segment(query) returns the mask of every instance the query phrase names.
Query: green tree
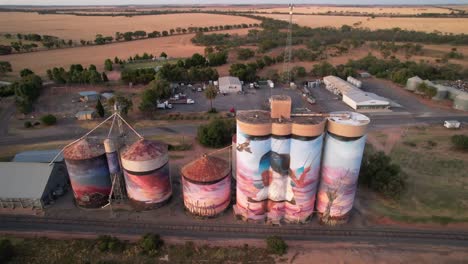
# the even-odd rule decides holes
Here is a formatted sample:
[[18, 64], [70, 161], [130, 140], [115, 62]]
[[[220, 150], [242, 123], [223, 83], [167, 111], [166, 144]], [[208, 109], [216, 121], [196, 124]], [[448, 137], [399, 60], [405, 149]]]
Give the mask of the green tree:
[[246, 60], [254, 56], [255, 54], [256, 53], [252, 50], [247, 48], [240, 48], [242, 49], [238, 49], [237, 54], [237, 58], [240, 60]]
[[148, 112], [146, 111], [152, 112], [156, 110], [158, 102], [168, 99], [171, 95], [171, 91], [169, 82], [163, 79], [156, 79], [151, 81], [148, 86], [146, 90], [141, 94], [141, 101], [139, 109], [144, 112]]
[[268, 251], [273, 254], [279, 255], [283, 255], [287, 253], [288, 246], [284, 240], [280, 237], [276, 236], [270, 236], [266, 238], [267, 250]]
[[205, 91], [205, 96], [209, 101], [210, 99], [210, 112], [214, 112], [216, 110], [213, 107], [213, 100], [216, 98], [217, 94], [217, 88], [213, 85], [208, 85], [208, 86]]
[[128, 112], [132, 110], [133, 108], [133, 103], [131, 99], [126, 96], [120, 94], [116, 94], [114, 97], [110, 98], [107, 102], [108, 106], [112, 106], [113, 107], [115, 103], [117, 103], [120, 109], [122, 115], [128, 115]]
[[12, 88], [14, 91], [16, 104], [19, 111], [24, 114], [29, 113], [32, 109], [32, 105], [35, 100], [39, 97], [42, 86], [42, 79], [38, 76], [34, 74], [30, 74], [21, 78], [21, 80], [16, 82], [12, 84]]
[[0, 61], [0, 75], [2, 75], [8, 72], [12, 72], [12, 67], [10, 63], [11, 62], [5, 61]]
[[9, 239], [0, 239], [0, 263], [6, 263], [12, 259], [14, 255], [14, 248], [12, 244]]
[[468, 151], [468, 136], [464, 135], [454, 135], [451, 137], [451, 141], [452, 143], [454, 148], [461, 151]]
[[313, 66], [313, 68], [311, 72], [314, 76], [320, 77], [324, 77], [330, 75], [337, 75], [337, 71], [335, 67], [331, 64], [327, 62], [323, 62]]
[[25, 77], [29, 75], [34, 74], [34, 72], [29, 69], [25, 68], [24, 69], [20, 71], [20, 75], [21, 77]]
[[102, 119], [103, 116], [104, 118], [105, 112], [104, 108], [100, 100], [98, 100], [95, 108], [97, 113]]
[[45, 115], [40, 118], [40, 119], [44, 125], [49, 126], [53, 125], [57, 123], [57, 119], [54, 115], [50, 114], [46, 115]]
[[229, 119], [223, 120], [215, 119], [208, 124], [199, 126], [197, 133], [197, 138], [200, 143], [205, 146], [210, 147], [217, 148], [225, 146], [231, 143], [232, 139], [232, 136], [235, 132], [235, 122], [233, 119]]
[[111, 60], [110, 59], [106, 59], [104, 64], [105, 66], [105, 70], [108, 71], [112, 71], [113, 69], [113, 64]]
[[142, 253], [150, 255], [156, 254], [161, 249], [164, 244], [164, 242], [160, 237], [158, 234], [154, 234], [148, 233], [143, 236], [138, 242], [138, 246], [142, 252]]
[[102, 72], [102, 81], [104, 82], [108, 82], [109, 80], [105, 72]]
[[160, 56], [158, 57], [162, 57], [167, 58], [168, 55], [164, 52], [161, 52]]

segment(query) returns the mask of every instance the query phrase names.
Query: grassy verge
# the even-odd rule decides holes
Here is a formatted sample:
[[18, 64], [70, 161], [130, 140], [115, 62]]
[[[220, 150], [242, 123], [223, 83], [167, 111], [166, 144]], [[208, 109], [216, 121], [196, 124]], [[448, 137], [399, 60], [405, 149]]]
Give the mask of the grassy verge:
[[437, 127], [435, 128], [414, 128], [409, 130], [404, 138], [395, 146], [390, 155], [393, 161], [401, 166], [403, 170], [408, 176], [408, 187], [400, 200], [396, 201], [381, 199], [371, 202], [371, 207], [376, 214], [386, 216], [394, 220], [413, 223], [437, 223], [442, 224], [468, 222], [468, 176], [467, 172], [468, 164], [468, 155], [452, 149], [449, 137], [453, 134], [466, 133], [466, 131], [452, 131]]

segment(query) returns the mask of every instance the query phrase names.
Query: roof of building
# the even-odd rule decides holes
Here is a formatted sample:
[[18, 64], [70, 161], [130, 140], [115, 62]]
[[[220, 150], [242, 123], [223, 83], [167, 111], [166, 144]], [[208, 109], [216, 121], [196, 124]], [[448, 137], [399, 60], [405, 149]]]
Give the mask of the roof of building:
[[63, 154], [59, 152], [61, 151], [58, 149], [54, 149], [50, 150], [43, 150], [27, 151], [21, 152], [16, 154], [12, 161], [13, 162], [30, 162], [45, 163], [49, 163], [58, 155], [57, 160], [56, 158], [54, 162], [62, 162], [63, 160]]
[[75, 114], [75, 116], [85, 115], [89, 115], [94, 113], [96, 111], [94, 110], [82, 110], [84, 111], [80, 111]]
[[81, 91], [83, 92], [79, 92], [79, 95], [83, 97], [97, 95], [98, 95], [100, 94], [95, 91]]
[[114, 93], [105, 92], [107, 93], [102, 93], [101, 96], [105, 98], [107, 100], [113, 97], [114, 97]]
[[5, 86], [11, 85], [12, 83], [11, 82], [1, 81], [0, 82], [0, 87]]
[[41, 198], [54, 166], [50, 166], [45, 163], [14, 162], [0, 162], [0, 197], [5, 198], [24, 198], [37, 199]]
[[414, 76], [410, 78], [407, 80], [423, 81], [419, 76]]
[[223, 76], [225, 77], [221, 77], [217, 80], [219, 81], [219, 86], [226, 86], [237, 85], [241, 85], [239, 78], [230, 76]]
[[230, 170], [228, 162], [220, 158], [207, 156], [205, 156], [188, 164], [182, 168], [181, 172], [184, 177], [193, 181], [206, 183], [207, 182], [212, 182], [216, 181], [225, 177], [229, 174]]
[[352, 100], [358, 105], [390, 105], [390, 102], [385, 98], [377, 95], [373, 93], [370, 93], [361, 91], [357, 91], [355, 92], [351, 92], [347, 93], [344, 95]]
[[324, 77], [324, 81], [332, 83], [335, 87], [337, 89], [343, 94], [350, 92], [356, 91], [360, 91], [359, 88], [358, 88], [350, 83], [336, 76], [333, 76], [332, 75]]

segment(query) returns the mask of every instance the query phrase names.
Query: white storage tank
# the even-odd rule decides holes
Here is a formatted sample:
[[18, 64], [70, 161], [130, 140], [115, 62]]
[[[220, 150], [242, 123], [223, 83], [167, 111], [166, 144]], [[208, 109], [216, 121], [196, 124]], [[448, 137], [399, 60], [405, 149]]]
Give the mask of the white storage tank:
[[413, 77], [408, 79], [406, 85], [406, 89], [410, 91], [417, 91], [418, 86], [424, 81], [420, 78], [421, 77], [416, 76]]
[[351, 76], [348, 76], [347, 79], [348, 82], [352, 84], [358, 88], [361, 88], [362, 87], [362, 83], [361, 81], [356, 79]]

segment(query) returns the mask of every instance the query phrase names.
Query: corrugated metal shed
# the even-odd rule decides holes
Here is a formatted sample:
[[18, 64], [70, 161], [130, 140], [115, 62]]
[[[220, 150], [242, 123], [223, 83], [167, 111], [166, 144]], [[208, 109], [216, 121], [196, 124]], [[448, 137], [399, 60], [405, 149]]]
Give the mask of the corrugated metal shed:
[[[21, 152], [16, 154], [12, 161], [13, 162], [29, 162], [46, 163], [50, 163], [57, 154], [59, 154], [60, 150], [56, 149], [52, 149], [54, 150], [45, 150], [27, 151]], [[61, 153], [54, 162], [62, 162], [63, 160], [63, 156]]]
[[45, 163], [14, 162], [13, 162], [0, 162], [0, 198], [20, 198], [41, 199], [48, 181], [55, 166], [50, 166]]
[[223, 93], [237, 92], [242, 91], [242, 85], [239, 79], [240, 78], [229, 76], [223, 76], [225, 77], [220, 77], [218, 80], [219, 90]]

